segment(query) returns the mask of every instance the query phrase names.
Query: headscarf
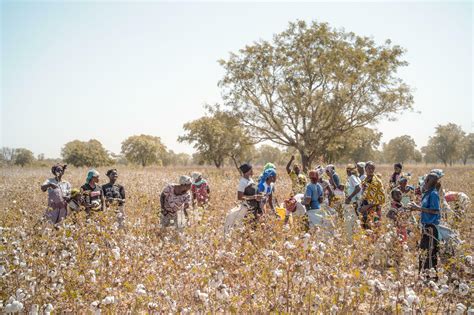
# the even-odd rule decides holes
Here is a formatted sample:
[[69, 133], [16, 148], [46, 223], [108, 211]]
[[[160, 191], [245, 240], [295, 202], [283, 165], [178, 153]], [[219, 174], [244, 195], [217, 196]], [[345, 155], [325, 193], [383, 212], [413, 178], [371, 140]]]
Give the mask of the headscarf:
[[268, 169], [276, 169], [276, 166], [272, 163], [268, 162], [270, 163], [266, 163], [264, 167], [264, 171]]
[[357, 165], [358, 167], [365, 168], [366, 164], [365, 162], [358, 162]]
[[194, 172], [192, 173], [191, 174], [191, 179], [192, 177], [193, 181], [197, 181], [195, 180], [202, 176], [203, 175], [199, 172]]
[[258, 191], [260, 192], [264, 191], [264, 184], [269, 177], [277, 176], [276, 175], [276, 173], [275, 169], [274, 169], [268, 168], [270, 169], [265, 170], [260, 178], [258, 185]]
[[351, 175], [357, 175], [357, 173], [356, 166], [352, 164], [349, 164], [346, 166], [346, 170], [350, 172]]
[[181, 177], [180, 175], [179, 181], [179, 185], [191, 185], [192, 183], [191, 178], [189, 176], [183, 175]]
[[444, 175], [444, 171], [441, 169], [434, 169], [429, 172], [434, 174], [439, 178], [437, 179], [441, 179]]
[[335, 171], [335, 166], [331, 164], [330, 164], [328, 165], [327, 165], [325, 170], [329, 172], [331, 174], [333, 174]]
[[243, 174], [244, 174], [251, 170], [252, 168], [253, 167], [249, 164], [247, 163], [243, 163], [245, 164], [242, 164], [239, 168], [242, 173]]
[[86, 184], [88, 184], [94, 176], [95, 177], [96, 177], [100, 175], [100, 174], [97, 170], [93, 169], [92, 169], [88, 171], [86, 179]]
[[318, 165], [316, 168], [316, 172], [317, 170], [318, 174], [320, 177], [324, 174], [325, 170], [321, 165]]
[[308, 174], [309, 178], [312, 179], [317, 179], [315, 180], [319, 179], [319, 175], [317, 171], [315, 170], [311, 170]]
[[375, 167], [375, 163], [373, 161], [369, 161], [365, 163], [365, 168], [369, 167], [367, 166], [371, 166]]
[[57, 164], [53, 166], [52, 166], [51, 170], [52, 174], [56, 176], [56, 172], [59, 172], [57, 171], [62, 170], [64, 172], [67, 167], [67, 165], [66, 164], [62, 165], [61, 164]]

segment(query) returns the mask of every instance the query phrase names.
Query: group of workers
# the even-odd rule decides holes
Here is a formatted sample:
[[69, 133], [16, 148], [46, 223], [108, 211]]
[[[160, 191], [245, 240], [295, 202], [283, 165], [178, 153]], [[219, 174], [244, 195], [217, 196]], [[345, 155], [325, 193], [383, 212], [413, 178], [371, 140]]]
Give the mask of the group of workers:
[[[290, 197], [284, 203], [288, 217], [294, 209], [297, 203], [305, 207], [309, 228], [315, 221], [311, 218], [320, 214], [321, 205], [325, 205], [330, 208], [336, 204], [345, 205], [344, 209], [351, 209], [351, 214], [360, 218], [362, 228], [376, 230], [382, 218], [382, 209], [386, 203], [386, 192], [380, 175], [375, 173], [376, 167], [374, 162], [360, 162], [346, 167], [347, 179], [345, 185], [341, 183], [341, 179], [334, 165], [318, 166], [305, 174], [292, 156], [285, 168], [292, 184]], [[402, 173], [402, 165], [398, 162], [394, 167], [394, 172], [389, 180], [391, 203], [386, 215], [396, 227], [401, 240], [406, 242], [407, 236], [406, 219], [412, 211], [419, 211], [422, 234], [420, 245], [427, 255], [420, 261], [420, 269], [436, 268], [439, 237], [438, 228], [441, 218], [440, 179], [443, 175], [442, 170], [433, 170], [423, 177], [416, 189], [408, 184], [409, 174]], [[70, 184], [62, 179], [68, 165], [57, 164], [52, 167], [51, 171], [54, 177], [47, 180], [41, 185], [41, 190], [48, 193], [48, 209], [45, 216], [51, 223], [58, 223], [69, 214], [83, 210], [88, 214], [113, 206], [118, 210], [119, 226], [123, 226], [124, 218], [125, 190], [123, 186], [117, 183], [118, 173], [116, 169], [111, 169], [106, 172], [109, 182], [103, 186], [99, 185], [99, 173], [93, 169], [88, 172], [85, 183], [78, 189], [72, 189]], [[162, 227], [178, 226], [178, 214], [182, 211], [187, 220], [190, 206], [202, 206], [208, 203], [210, 196], [210, 186], [201, 173], [195, 172], [190, 176], [184, 175], [180, 176], [178, 183], [166, 185], [160, 195], [161, 215], [160, 219]], [[274, 213], [278, 204], [274, 195], [277, 172], [275, 164], [267, 163], [257, 181], [252, 180], [254, 174], [252, 165], [245, 163], [239, 167], [241, 175], [237, 190], [237, 200], [246, 206], [246, 215], [258, 220], [265, 213]]]

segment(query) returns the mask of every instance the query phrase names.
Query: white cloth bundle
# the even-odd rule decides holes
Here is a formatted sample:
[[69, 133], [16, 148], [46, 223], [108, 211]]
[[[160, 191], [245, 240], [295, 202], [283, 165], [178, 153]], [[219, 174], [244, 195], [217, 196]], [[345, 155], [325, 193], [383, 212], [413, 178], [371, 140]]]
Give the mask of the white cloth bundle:
[[243, 220], [247, 213], [249, 208], [248, 207], [245, 203], [242, 203], [242, 204], [231, 209], [227, 215], [226, 218], [224, 226], [224, 233], [227, 234], [229, 233], [231, 229], [235, 227], [242, 224]]

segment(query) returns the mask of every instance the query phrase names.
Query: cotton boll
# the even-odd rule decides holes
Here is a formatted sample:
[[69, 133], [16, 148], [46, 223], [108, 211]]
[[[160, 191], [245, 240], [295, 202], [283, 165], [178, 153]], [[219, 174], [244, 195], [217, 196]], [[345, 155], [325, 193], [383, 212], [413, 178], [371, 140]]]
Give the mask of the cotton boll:
[[283, 271], [279, 269], [277, 269], [273, 271], [273, 275], [277, 278], [279, 278], [283, 276]]
[[458, 290], [460, 295], [464, 296], [468, 294], [470, 290], [469, 286], [465, 283], [460, 283], [459, 286]]
[[454, 313], [456, 315], [461, 315], [465, 313], [463, 312], [465, 312], [467, 308], [464, 304], [460, 303], [459, 302], [456, 306], [456, 309]]
[[138, 284], [135, 291], [137, 295], [146, 295], [147, 293], [144, 285], [142, 284]]
[[54, 309], [52, 305], [53, 304], [47, 304], [46, 306], [45, 304], [44, 310], [44, 314], [48, 315], [51, 314], [51, 313]]
[[116, 303], [115, 302], [115, 297], [113, 296], [107, 296], [102, 300], [102, 304], [108, 305]]
[[112, 253], [114, 257], [115, 260], [119, 260], [121, 256], [120, 253], [120, 248], [118, 247], [116, 247], [112, 249]]
[[289, 250], [292, 250], [296, 248], [296, 246], [292, 243], [288, 241], [287, 241], [284, 243], [284, 247]]
[[57, 273], [58, 272], [54, 269], [53, 269], [49, 271], [48, 272], [48, 277], [52, 278], [52, 279], [56, 277]]
[[33, 304], [30, 309], [30, 315], [39, 315], [39, 305], [35, 304]]

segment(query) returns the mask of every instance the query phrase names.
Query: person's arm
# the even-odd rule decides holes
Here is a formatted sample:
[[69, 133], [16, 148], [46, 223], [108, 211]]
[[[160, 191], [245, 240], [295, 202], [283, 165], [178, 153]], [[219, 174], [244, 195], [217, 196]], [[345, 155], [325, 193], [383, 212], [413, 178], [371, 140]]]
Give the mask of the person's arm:
[[242, 201], [245, 200], [244, 197], [244, 193], [240, 191], [238, 191], [237, 195], [237, 199], [238, 201]]
[[321, 186], [318, 186], [318, 195], [319, 193], [318, 202], [321, 204], [323, 201], [323, 191]]
[[45, 181], [41, 186], [41, 190], [44, 192], [46, 192], [48, 188], [51, 188], [54, 189], [59, 187], [55, 184], [49, 181]]
[[309, 185], [308, 187], [307, 185], [306, 189], [305, 196], [303, 201], [302, 204], [305, 205], [307, 210], [309, 210], [311, 209], [310, 204], [311, 206], [312, 195], [312, 191]]
[[123, 186], [121, 186], [120, 190], [120, 194], [122, 199], [122, 203], [124, 203], [126, 198], [125, 190]]
[[350, 204], [351, 201], [354, 196], [358, 194], [361, 190], [361, 189], [360, 185], [357, 185], [352, 193], [347, 197], [345, 202], [346, 204]]
[[190, 205], [189, 202], [186, 202], [184, 205], [183, 210], [185, 217], [188, 218], [189, 216], [188, 211], [187, 211]]
[[290, 174], [291, 172], [291, 165], [295, 158], [294, 155], [292, 155], [290, 161], [287, 163], [286, 168], [287, 173]]
[[102, 188], [101, 190], [100, 196], [101, 200], [101, 211], [103, 211], [105, 206], [105, 200], [104, 195], [102, 191]]
[[162, 210], [165, 208], [165, 199], [166, 197], [163, 191], [160, 196], [160, 206]]
[[410, 208], [413, 210], [427, 213], [432, 214], [438, 214], [439, 212], [439, 210], [437, 209], [432, 209], [424, 208], [418, 205], [414, 204], [412, 204]]
[[427, 213], [432, 214], [439, 214], [440, 212], [440, 204], [439, 195], [437, 194], [433, 194], [429, 196], [429, 205], [427, 205], [431, 208], [425, 208], [421, 206], [414, 204], [413, 203], [411, 209], [418, 211]]
[[274, 213], [275, 211], [275, 209], [273, 203], [273, 193], [271, 193], [268, 198], [269, 206], [270, 204], [270, 208]]

